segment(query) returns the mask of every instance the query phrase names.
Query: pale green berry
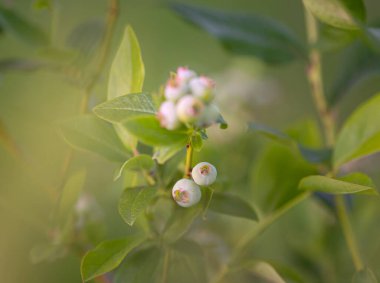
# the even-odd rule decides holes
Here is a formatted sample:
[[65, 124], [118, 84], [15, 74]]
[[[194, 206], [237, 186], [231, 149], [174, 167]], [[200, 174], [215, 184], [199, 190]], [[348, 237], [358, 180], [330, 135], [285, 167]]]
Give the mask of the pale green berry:
[[196, 204], [200, 201], [201, 197], [201, 191], [199, 186], [193, 181], [189, 179], [188, 179], [183, 178], [176, 182], [172, 190], [172, 195], [173, 199], [177, 202], [177, 204], [183, 207], [188, 207], [192, 206]]
[[176, 107], [173, 101], [166, 101], [161, 104], [157, 116], [160, 122], [161, 126], [167, 128], [165, 129], [173, 130], [179, 127], [180, 123], [177, 116], [176, 111]]
[[203, 102], [199, 99], [190, 95], [186, 95], [181, 98], [178, 102], [176, 108], [176, 110], [179, 120], [183, 122], [184, 123], [191, 123], [196, 121], [203, 113], [205, 106]]
[[200, 77], [193, 78], [189, 83], [190, 89], [193, 95], [207, 102], [212, 100], [214, 97], [214, 92], [213, 92], [215, 84], [210, 78], [204, 76], [200, 76]]
[[196, 126], [200, 128], [206, 128], [216, 123], [220, 114], [220, 112], [218, 108], [215, 104], [210, 104], [206, 106], [202, 114], [196, 123]]
[[192, 177], [195, 183], [201, 186], [208, 186], [214, 183], [216, 179], [217, 175], [217, 171], [215, 167], [211, 164], [207, 162], [202, 162], [200, 163], [199, 163], [193, 168], [192, 173]]

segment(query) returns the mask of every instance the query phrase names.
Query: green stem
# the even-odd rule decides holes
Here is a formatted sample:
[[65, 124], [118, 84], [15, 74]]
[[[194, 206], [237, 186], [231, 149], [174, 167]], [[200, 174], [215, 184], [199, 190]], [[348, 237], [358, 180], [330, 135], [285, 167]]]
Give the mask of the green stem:
[[163, 267], [163, 271], [161, 281], [161, 283], [166, 283], [167, 281], [169, 265], [170, 257], [170, 251], [171, 250], [167, 249], [165, 251]]
[[364, 267], [359, 251], [359, 250], [352, 227], [350, 223], [345, 203], [344, 198], [342, 195], [336, 195], [335, 198], [336, 205], [338, 217], [342, 227], [343, 233], [353, 261], [355, 268], [356, 271], [361, 271]]
[[184, 178], [190, 178], [191, 176], [192, 164], [193, 152], [193, 148], [190, 142], [187, 145], [186, 159], [185, 163]]
[[[309, 57], [309, 61], [308, 77], [311, 88], [312, 95], [322, 126], [325, 137], [326, 146], [333, 147], [335, 142], [335, 122], [330, 110], [328, 108], [324, 92], [321, 68], [321, 57], [319, 51], [314, 46], [316, 45], [318, 38], [318, 27], [315, 17], [305, 10], [306, 27], [309, 45], [311, 46]], [[354, 264], [356, 271], [363, 269], [363, 262], [360, 256], [358, 245], [355, 239], [352, 227], [350, 223], [346, 207], [343, 196], [336, 196], [335, 201], [338, 215], [338, 219], [341, 224], [344, 236]], [[334, 171], [330, 174], [333, 175]]]

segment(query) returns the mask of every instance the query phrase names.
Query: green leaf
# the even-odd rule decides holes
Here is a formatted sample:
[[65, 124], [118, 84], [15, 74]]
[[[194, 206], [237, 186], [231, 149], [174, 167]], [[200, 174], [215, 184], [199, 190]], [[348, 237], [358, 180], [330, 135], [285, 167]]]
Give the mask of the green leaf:
[[157, 192], [157, 188], [153, 187], [141, 187], [137, 188], [129, 188], [125, 189], [119, 201], [119, 205], [118, 207], [119, 213], [123, 219], [128, 225], [132, 226], [137, 218], [144, 210], [148, 206], [150, 202], [155, 196]]
[[186, 131], [172, 131], [161, 127], [158, 119], [154, 116], [137, 116], [129, 119], [123, 122], [123, 126], [132, 134], [137, 137], [140, 141], [148, 145], [155, 146], [168, 146], [172, 144], [186, 144], [188, 139], [188, 135]]
[[216, 123], [220, 125], [218, 126], [222, 129], [227, 129], [228, 127], [228, 123], [226, 122], [221, 114], [219, 114], [217, 119], [216, 122]]
[[60, 131], [66, 141], [75, 148], [88, 151], [93, 152], [111, 160], [123, 162], [131, 155], [126, 150], [119, 139], [114, 130], [109, 124], [91, 115], [83, 115], [75, 118], [72, 118], [59, 123]]
[[219, 39], [225, 48], [233, 53], [240, 55], [251, 55], [257, 57], [270, 64], [275, 64], [286, 63], [298, 58], [306, 58], [304, 46], [294, 33], [285, 26], [271, 19], [245, 13], [228, 12], [184, 4], [177, 3], [172, 6], [175, 11], [181, 16], [190, 22], [205, 30], [218, 39]]
[[209, 210], [220, 213], [232, 216], [244, 218], [256, 221], [259, 219], [256, 212], [250, 204], [240, 197], [235, 195], [217, 192], [213, 192], [212, 199], [209, 205]]
[[364, 3], [360, 0], [302, 0], [306, 8], [321, 21], [332, 26], [343, 29], [360, 29], [360, 24], [365, 22], [366, 14]]
[[59, 206], [58, 211], [58, 217], [60, 221], [67, 218], [73, 210], [82, 190], [85, 183], [86, 177], [86, 170], [82, 169], [72, 174], [66, 182], [64, 188], [63, 186], [62, 194], [60, 198]]
[[336, 104], [346, 95], [353, 86], [369, 77], [373, 76], [380, 73], [380, 55], [372, 50], [362, 43], [358, 42], [345, 51], [345, 53], [341, 65], [337, 71], [337, 76], [332, 87], [329, 91], [329, 102], [331, 105]]
[[213, 189], [209, 187], [204, 187], [206, 188], [201, 188], [202, 190], [202, 205], [203, 203], [202, 210], [202, 215], [203, 219], [206, 219], [207, 217], [207, 213], [213, 197], [214, 191]]
[[129, 236], [129, 237], [122, 239], [107, 241], [105, 241], [100, 244], [94, 249], [86, 253], [82, 260], [81, 265], [81, 273], [83, 281], [88, 281], [97, 277], [114, 269], [120, 265], [120, 264], [129, 252], [141, 244], [145, 239], [140, 236]]
[[131, 158], [125, 162], [123, 164], [114, 179], [115, 180], [117, 180], [122, 175], [123, 171], [132, 171], [151, 170], [155, 165], [155, 163], [151, 156], [143, 154], [141, 154]]
[[278, 283], [285, 283], [285, 282], [277, 272], [269, 263], [262, 261], [256, 261], [249, 264], [250, 265], [245, 265], [245, 269], [249, 271], [253, 276], [256, 279], [255, 282], [259, 282]]
[[377, 95], [361, 105], [354, 112], [347, 120], [338, 136], [333, 156], [333, 163], [335, 168], [339, 168], [343, 164], [354, 159], [362, 157], [376, 152], [380, 150], [380, 94]]
[[49, 42], [44, 32], [37, 27], [37, 26], [23, 18], [22, 16], [15, 12], [0, 5], [0, 25], [3, 29], [26, 43], [39, 46], [41, 45], [45, 45]]
[[376, 187], [373, 181], [368, 175], [359, 172], [355, 172], [336, 178], [342, 181], [348, 182], [369, 187], [374, 188]]
[[197, 134], [191, 136], [191, 144], [195, 151], [196, 150], [197, 152], [201, 151], [203, 145], [203, 141], [201, 135], [199, 133], [195, 133]]
[[165, 163], [175, 155], [181, 151], [182, 151], [185, 149], [185, 145], [181, 142], [181, 143], [169, 145], [170, 146], [161, 146], [156, 148], [154, 153], [153, 158], [154, 159], [159, 163], [157, 164], [163, 164]]
[[189, 229], [191, 225], [199, 214], [201, 213], [201, 207], [202, 206], [198, 205], [188, 208], [179, 207], [177, 204], [164, 230], [164, 239], [169, 242], [174, 242], [181, 238]]
[[303, 158], [311, 163], [322, 163], [330, 160], [331, 154], [331, 150], [327, 149], [314, 149], [306, 147], [301, 144], [296, 142], [296, 141], [286, 134], [282, 132], [262, 124], [256, 123], [249, 123], [248, 127], [249, 131], [255, 133], [260, 134], [275, 141], [285, 145], [292, 149], [300, 152]]
[[376, 190], [372, 187], [367, 186], [348, 182], [324, 176], [319, 176], [309, 176], [302, 179], [299, 184], [299, 189], [309, 191], [315, 191], [333, 194], [345, 194], [362, 193], [376, 195], [378, 194]]
[[134, 93], [117, 97], [96, 106], [93, 110], [96, 115], [101, 118], [112, 123], [121, 123], [127, 119], [139, 115], [155, 115], [156, 111], [152, 99], [150, 95], [145, 93]]
[[119, 47], [112, 64], [109, 77], [108, 88], [108, 99], [112, 99], [125, 94], [142, 92], [142, 90], [145, 74], [144, 64], [142, 58], [139, 44], [135, 34], [131, 26], [127, 26], [125, 29], [122, 41]]
[[373, 272], [367, 267], [366, 266], [363, 270], [355, 272], [355, 273], [353, 277], [352, 283], [377, 283], [378, 281], [375, 276]]
[[34, 8], [39, 10], [42, 9], [48, 9], [52, 7], [52, 5], [51, 0], [35, 0], [33, 4], [33, 6]]

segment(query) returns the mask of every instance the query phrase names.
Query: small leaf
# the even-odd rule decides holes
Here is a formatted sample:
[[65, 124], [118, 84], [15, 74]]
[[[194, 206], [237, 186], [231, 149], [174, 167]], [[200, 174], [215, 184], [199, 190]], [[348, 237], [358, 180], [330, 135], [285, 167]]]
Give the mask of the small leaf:
[[4, 7], [0, 5], [0, 25], [5, 31], [10, 33], [21, 40], [27, 43], [38, 46], [47, 44], [48, 40], [44, 32], [32, 23], [26, 20], [21, 16], [17, 13]]
[[125, 171], [132, 171], [151, 170], [154, 166], [155, 164], [151, 156], [143, 154], [141, 154], [131, 158], [124, 163], [123, 164], [114, 179], [114, 180], [119, 179], [124, 170]]
[[72, 212], [77, 201], [79, 197], [85, 183], [86, 177], [86, 172], [84, 169], [79, 171], [72, 174], [65, 184], [63, 188], [62, 193], [59, 204], [58, 212], [58, 216], [61, 221], [66, 218]]
[[222, 129], [227, 129], [228, 127], [228, 123], [226, 122], [221, 114], [219, 114], [218, 119], [217, 117], [216, 123], [220, 125], [218, 126]]
[[366, 14], [365, 7], [362, 0], [303, 0], [304, 6], [320, 20], [325, 23], [333, 26], [338, 28], [347, 29], [358, 29], [360, 26], [360, 24], [365, 22]]
[[134, 93], [117, 97], [96, 106], [93, 110], [96, 115], [101, 118], [112, 123], [120, 123], [129, 118], [134, 116], [141, 115], [155, 115], [156, 111], [152, 99], [150, 95], [145, 93]]
[[142, 92], [142, 90], [145, 74], [144, 64], [142, 58], [139, 44], [135, 34], [131, 26], [127, 26], [125, 29], [122, 41], [119, 47], [112, 64], [109, 77], [108, 88], [108, 99], [112, 99], [125, 94]]
[[88, 281], [97, 277], [114, 269], [119, 266], [128, 253], [142, 243], [145, 239], [140, 236], [129, 236], [129, 237], [122, 239], [107, 241], [101, 243], [94, 249], [86, 253], [82, 260], [81, 265], [81, 273], [83, 281]]
[[197, 205], [189, 208], [183, 208], [176, 205], [176, 206], [164, 230], [164, 239], [169, 242], [174, 242], [181, 238], [189, 229], [191, 225], [199, 214], [201, 213], [201, 206]]
[[253, 276], [257, 281], [258, 282], [279, 283], [285, 283], [284, 279], [280, 276], [277, 272], [269, 263], [261, 261], [255, 261], [257, 262], [253, 262], [249, 265], [245, 265], [245, 269], [247, 269]]
[[359, 172], [355, 172], [336, 178], [343, 181], [352, 183], [369, 187], [374, 188], [376, 187], [373, 181], [368, 175]]
[[197, 133], [191, 137], [191, 144], [195, 151], [196, 150], [198, 152], [202, 149], [203, 143], [203, 141], [201, 135], [198, 133]]
[[345, 194], [362, 193], [376, 195], [378, 194], [376, 190], [372, 187], [370, 187], [358, 184], [351, 183], [344, 181], [323, 176], [309, 176], [302, 179], [299, 184], [299, 189], [304, 190], [321, 192], [333, 194]]
[[366, 266], [363, 270], [359, 271], [356, 272], [353, 277], [352, 283], [377, 283], [378, 281], [375, 276], [373, 272], [367, 267]]
[[132, 226], [137, 218], [144, 210], [149, 204], [152, 199], [153, 199], [157, 192], [157, 188], [151, 187], [143, 187], [139, 188], [127, 188], [123, 193], [119, 201], [119, 205], [118, 207], [119, 213], [123, 219], [128, 225]]
[[212, 198], [211, 202], [209, 206], [209, 209], [216, 212], [232, 216], [244, 218], [256, 221], [259, 219], [256, 212], [248, 202], [238, 196], [234, 195], [217, 192], [214, 192]]
[[156, 148], [154, 153], [153, 158], [154, 159], [159, 163], [157, 164], [163, 164], [165, 163], [175, 155], [181, 151], [182, 151], [185, 149], [185, 145], [181, 142], [182, 143], [165, 146], [161, 146]]
[[140, 141], [148, 145], [155, 146], [167, 146], [173, 144], [186, 144], [188, 138], [188, 134], [184, 131], [172, 131], [161, 127], [158, 119], [154, 116], [137, 116], [129, 119], [123, 122], [123, 126], [132, 134], [136, 136]]
[[282, 132], [262, 124], [256, 123], [249, 123], [248, 128], [250, 132], [257, 133], [267, 137], [275, 141], [285, 145], [300, 152], [303, 158], [307, 161], [311, 163], [323, 163], [330, 160], [331, 156], [331, 149], [314, 149], [306, 147], [292, 139], [291, 137], [286, 134]]
[[207, 8], [184, 4], [177, 3], [171, 6], [178, 14], [190, 22], [205, 30], [221, 41], [224, 47], [233, 53], [240, 55], [252, 55], [261, 59], [267, 63], [274, 64], [286, 63], [298, 58], [306, 58], [304, 46], [294, 33], [285, 26], [269, 18], [244, 13], [228, 12]]
[[354, 112], [346, 121], [338, 136], [333, 156], [334, 167], [338, 168], [345, 163], [357, 158], [374, 153], [380, 150], [380, 110], [380, 94], [377, 95], [361, 105]]
[[59, 123], [60, 131], [66, 141], [75, 148], [93, 152], [111, 160], [123, 162], [130, 156], [115, 133], [114, 129], [107, 123], [91, 115], [83, 115]]

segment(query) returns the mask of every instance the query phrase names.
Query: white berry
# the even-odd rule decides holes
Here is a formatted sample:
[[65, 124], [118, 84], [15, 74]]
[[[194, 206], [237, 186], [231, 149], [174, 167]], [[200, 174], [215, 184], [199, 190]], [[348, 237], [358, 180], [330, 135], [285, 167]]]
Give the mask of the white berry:
[[200, 201], [201, 197], [201, 191], [199, 186], [193, 181], [189, 179], [188, 179], [183, 178], [176, 182], [172, 190], [172, 194], [173, 198], [177, 203], [179, 205], [183, 207], [188, 207], [192, 206], [196, 204]]
[[215, 83], [209, 78], [204, 76], [200, 76], [192, 79], [189, 84], [190, 85], [190, 89], [193, 95], [207, 102], [212, 100], [214, 95], [213, 91]]
[[189, 123], [194, 122], [203, 114], [204, 108], [204, 103], [199, 99], [190, 95], [186, 95], [179, 100], [176, 107], [177, 113], [179, 120], [185, 123]]
[[207, 162], [202, 162], [200, 163], [199, 163], [193, 168], [192, 173], [192, 177], [195, 183], [201, 186], [207, 186], [213, 184], [216, 179], [217, 175], [217, 171], [215, 167], [211, 164]]
[[158, 112], [158, 118], [162, 127], [164, 127], [167, 129], [172, 130], [176, 129], [180, 125], [180, 121], [178, 119], [176, 112], [176, 108], [175, 104], [171, 101], [166, 101], [161, 104], [161, 105]]

